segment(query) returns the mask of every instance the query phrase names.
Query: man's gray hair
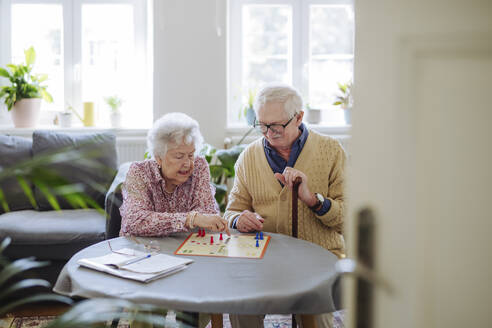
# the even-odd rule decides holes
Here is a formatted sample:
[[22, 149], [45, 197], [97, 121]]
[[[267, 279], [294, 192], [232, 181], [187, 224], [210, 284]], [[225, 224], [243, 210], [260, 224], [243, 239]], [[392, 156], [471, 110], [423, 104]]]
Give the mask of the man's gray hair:
[[153, 158], [163, 158], [167, 152], [170, 143], [175, 143], [179, 145], [183, 142], [187, 144], [194, 144], [195, 148], [195, 153], [199, 152], [203, 142], [203, 138], [200, 132], [198, 122], [187, 115], [183, 113], [173, 112], [164, 115], [156, 121], [154, 122], [153, 126], [149, 131], [147, 137], [147, 145], [149, 153]]
[[275, 102], [282, 103], [285, 111], [288, 117], [292, 117], [302, 111], [302, 98], [299, 92], [294, 88], [288, 85], [284, 84], [269, 84], [264, 87], [260, 90], [256, 96], [253, 108], [256, 112], [267, 103], [271, 102]]

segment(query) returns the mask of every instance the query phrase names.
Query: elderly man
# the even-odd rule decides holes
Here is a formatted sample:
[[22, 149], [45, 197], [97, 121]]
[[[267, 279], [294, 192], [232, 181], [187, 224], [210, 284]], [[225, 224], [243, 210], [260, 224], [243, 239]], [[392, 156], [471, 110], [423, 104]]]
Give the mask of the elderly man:
[[[292, 191], [293, 181], [299, 176], [302, 181], [299, 186], [298, 237], [322, 246], [340, 257], [344, 255], [344, 239], [342, 234], [344, 215], [344, 197], [343, 192], [345, 153], [338, 141], [310, 130], [303, 123], [302, 100], [298, 92], [292, 87], [283, 85], [269, 85], [261, 90], [256, 97], [254, 107], [257, 119], [254, 126], [265, 136], [247, 147], [240, 156], [236, 164], [236, 177], [230, 194], [225, 216], [231, 227], [243, 232], [264, 231], [292, 235], [291, 225]], [[233, 327], [263, 327], [263, 316], [230, 315]], [[316, 315], [317, 327], [331, 327], [331, 315]]]

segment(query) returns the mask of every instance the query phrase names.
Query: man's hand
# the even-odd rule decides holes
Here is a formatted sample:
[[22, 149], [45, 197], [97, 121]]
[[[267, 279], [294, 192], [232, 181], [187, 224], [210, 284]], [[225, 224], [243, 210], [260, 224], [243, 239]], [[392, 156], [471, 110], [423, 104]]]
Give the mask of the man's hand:
[[228, 226], [228, 222], [220, 216], [215, 214], [197, 214], [194, 220], [194, 225], [198, 227], [206, 229], [211, 231], [224, 232], [228, 235], [230, 235], [229, 227]]
[[308, 179], [306, 175], [302, 172], [298, 170], [291, 167], [286, 167], [282, 174], [278, 173], [275, 173], [275, 177], [283, 184], [287, 186], [292, 190], [294, 181], [298, 176], [302, 180], [299, 186], [298, 194], [298, 198], [302, 201], [309, 207], [313, 206], [317, 203], [317, 199], [315, 195], [309, 190], [308, 185]]
[[247, 210], [246, 210], [241, 213], [236, 222], [236, 228], [241, 232], [261, 231], [263, 228], [263, 224], [264, 220], [259, 214], [251, 212]]

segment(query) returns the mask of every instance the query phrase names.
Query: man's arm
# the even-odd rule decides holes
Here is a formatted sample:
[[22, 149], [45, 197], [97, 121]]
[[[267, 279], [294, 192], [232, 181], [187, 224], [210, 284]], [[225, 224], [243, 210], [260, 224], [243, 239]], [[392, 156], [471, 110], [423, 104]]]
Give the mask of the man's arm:
[[235, 166], [235, 175], [234, 184], [232, 189], [229, 195], [227, 207], [224, 216], [225, 219], [229, 222], [229, 226], [233, 228], [233, 223], [236, 218], [245, 210], [253, 211], [252, 206], [252, 198], [248, 190], [244, 173], [243, 164], [243, 156], [240, 156]]
[[[333, 165], [329, 173], [328, 195], [323, 195], [330, 203], [328, 211], [323, 214], [322, 207], [318, 213], [315, 212], [316, 216], [321, 220], [321, 222], [330, 227], [341, 226], [343, 225], [345, 211], [344, 192], [344, 185], [346, 157], [345, 153], [342, 147], [337, 142], [337, 148], [335, 152], [336, 157]], [[323, 204], [324, 208], [327, 204]]]

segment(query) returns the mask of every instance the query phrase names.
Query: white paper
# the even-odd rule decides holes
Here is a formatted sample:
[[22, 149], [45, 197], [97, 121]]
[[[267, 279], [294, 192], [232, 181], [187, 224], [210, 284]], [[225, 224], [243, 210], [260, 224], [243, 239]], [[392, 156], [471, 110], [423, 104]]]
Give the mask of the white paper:
[[[183, 270], [188, 264], [194, 261], [186, 258], [181, 258], [159, 253], [151, 254], [149, 258], [147, 253], [137, 251], [126, 248], [117, 250], [118, 254], [113, 252], [109, 254], [102, 256], [90, 258], [80, 259], [77, 263], [82, 266], [111, 274], [117, 276], [142, 282], [146, 282]], [[124, 265], [124, 263], [139, 257], [143, 259], [130, 264]], [[119, 253], [124, 253], [129, 255], [119, 254]]]

